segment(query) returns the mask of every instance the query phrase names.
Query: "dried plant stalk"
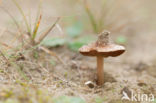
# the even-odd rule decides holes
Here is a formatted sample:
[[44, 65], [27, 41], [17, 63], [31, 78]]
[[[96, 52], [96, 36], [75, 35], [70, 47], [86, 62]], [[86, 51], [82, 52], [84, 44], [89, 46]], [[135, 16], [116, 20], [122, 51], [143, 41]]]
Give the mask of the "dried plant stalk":
[[49, 55], [56, 57], [64, 66], [65, 64], [59, 57], [59, 55], [58, 57], [56, 53], [49, 50], [48, 48], [42, 46], [39, 48], [48, 54], [51, 54]]

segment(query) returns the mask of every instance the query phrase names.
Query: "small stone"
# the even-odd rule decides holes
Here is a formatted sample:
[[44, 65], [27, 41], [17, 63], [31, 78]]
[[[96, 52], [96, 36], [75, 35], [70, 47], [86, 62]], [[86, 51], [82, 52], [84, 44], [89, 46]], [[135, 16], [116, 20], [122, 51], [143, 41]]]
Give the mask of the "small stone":
[[88, 81], [84, 83], [86, 84], [84, 85], [86, 85], [90, 88], [94, 88], [95, 86], [95, 85], [92, 81]]

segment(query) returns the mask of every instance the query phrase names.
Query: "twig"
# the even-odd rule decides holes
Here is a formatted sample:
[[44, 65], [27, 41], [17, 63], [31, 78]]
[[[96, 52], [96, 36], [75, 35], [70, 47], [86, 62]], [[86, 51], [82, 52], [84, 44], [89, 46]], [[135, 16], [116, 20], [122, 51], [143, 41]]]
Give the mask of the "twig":
[[56, 53], [51, 51], [45, 47], [41, 46], [39, 48], [48, 54], [50, 54], [50, 55], [55, 57], [64, 65], [66, 64], [61, 60], [59, 56], [58, 57]]

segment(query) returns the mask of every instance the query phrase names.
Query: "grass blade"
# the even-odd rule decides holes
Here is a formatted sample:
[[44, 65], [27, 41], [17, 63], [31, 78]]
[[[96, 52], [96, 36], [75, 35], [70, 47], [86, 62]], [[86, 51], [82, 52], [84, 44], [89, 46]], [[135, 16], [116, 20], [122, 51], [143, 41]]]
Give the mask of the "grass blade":
[[33, 32], [32, 39], [34, 40], [36, 37], [37, 32], [40, 25], [41, 20], [42, 16], [41, 14], [38, 21], [38, 22], [35, 27], [34, 31]]
[[95, 33], [98, 33], [98, 29], [97, 24], [95, 19], [88, 6], [85, 0], [84, 5], [84, 7], [86, 11], [86, 12], [88, 15], [92, 26]]
[[6, 57], [0, 49], [0, 53], [4, 59], [7, 63], [7, 65], [10, 65], [10, 63], [8, 59]]
[[17, 27], [17, 29], [21, 30], [20, 29], [20, 26], [12, 14], [6, 9], [2, 7], [0, 7], [1, 9], [9, 15]]
[[13, 0], [14, 3], [20, 12], [23, 17], [25, 24], [27, 28], [29, 34], [31, 34], [31, 30], [25, 15], [22, 9], [19, 4], [18, 4], [16, 0]]
[[57, 61], [60, 61], [64, 66], [65, 64], [58, 55], [54, 52], [53, 52], [46, 48], [42, 46], [39, 48], [48, 54], [50, 54], [50, 55], [55, 57], [59, 60]]
[[[21, 30], [20, 26], [14, 17], [9, 11], [2, 7], [1, 6], [2, 10], [3, 10], [9, 15], [15, 24], [20, 33], [20, 34], [22, 38], [23, 34]], [[23, 43], [23, 40], [22, 41]]]
[[41, 19], [41, 12], [42, 0], [40, 0], [40, 2], [38, 8], [36, 19], [34, 27], [32, 36], [33, 40], [35, 39], [38, 29]]
[[41, 44], [39, 43], [47, 36], [49, 32], [53, 29], [60, 19], [61, 18], [57, 18], [57, 19], [54, 23], [47, 31], [42, 34], [41, 35], [39, 38], [37, 42], [37, 44]]
[[32, 25], [31, 14], [31, 10], [29, 9], [28, 19], [30, 30], [31, 33], [32, 31]]
[[106, 29], [104, 28], [105, 24], [104, 20], [106, 16], [107, 15], [109, 10], [107, 10], [107, 4], [108, 6], [107, 2], [109, 2], [107, 0], [103, 0], [102, 4], [102, 8], [100, 12], [101, 12], [101, 15], [98, 21], [98, 24], [99, 32], [102, 32], [103, 29]]

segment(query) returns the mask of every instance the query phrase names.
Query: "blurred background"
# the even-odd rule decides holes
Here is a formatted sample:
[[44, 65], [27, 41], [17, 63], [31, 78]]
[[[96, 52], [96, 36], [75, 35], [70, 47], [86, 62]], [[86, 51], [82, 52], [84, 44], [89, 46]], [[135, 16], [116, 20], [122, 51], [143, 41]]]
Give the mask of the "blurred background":
[[[40, 8], [42, 13], [42, 17], [41, 24], [38, 31], [38, 35], [46, 29], [50, 25], [55, 21], [57, 17], [62, 17], [57, 27], [52, 30], [49, 34], [49, 36], [54, 37], [68, 36], [71, 39], [76, 39], [82, 36], [93, 36], [99, 34], [102, 30], [107, 30], [111, 31], [111, 35], [114, 41], [126, 45], [128, 42], [128, 46], [134, 48], [127, 51], [131, 51], [132, 54], [138, 56], [140, 55], [141, 60], [147, 59], [154, 56], [148, 55], [151, 54], [155, 55], [154, 43], [155, 41], [155, 12], [154, 14], [155, 6], [155, 0], [145, 1], [147, 0], [141, 1], [134, 1], [122, 0], [118, 1], [112, 0], [100, 0], [96, 1], [92, 0], [65, 0], [67, 1], [61, 0], [47, 0], [41, 1], [41, 7], [39, 7], [40, 1], [38, 0], [26, 0], [28, 1], [16, 0], [22, 8], [32, 29], [36, 18], [38, 9]], [[2, 32], [6, 33], [0, 37], [6, 39], [11, 39], [5, 37], [8, 33], [7, 31], [15, 33], [17, 29], [13, 21], [4, 10], [0, 10], [1, 14], [0, 20], [1, 22], [0, 26]], [[1, 0], [1, 7], [7, 9], [14, 17], [21, 26], [22, 24], [22, 29], [26, 30], [25, 29], [23, 18], [20, 13], [18, 9], [12, 1], [13, 0]], [[6, 42], [11, 42], [10, 40], [8, 41]], [[140, 58], [135, 58], [138, 59]]]
[[[108, 90], [103, 90], [103, 92], [97, 93], [83, 92], [84, 82], [95, 77], [89, 75], [94, 75], [96, 67], [96, 62], [95, 58], [85, 57], [79, 54], [78, 49], [82, 46], [95, 41], [97, 37], [103, 30], [107, 30], [111, 32], [110, 37], [110, 41], [126, 47], [126, 52], [118, 58], [110, 58], [106, 59], [106, 72], [112, 75], [112, 77], [118, 82], [114, 84], [106, 84], [109, 88], [114, 87], [119, 96], [120, 94], [120, 89], [127, 84], [134, 88], [138, 82], [145, 83], [147, 87], [151, 84], [156, 84], [155, 77], [156, 79], [156, 46], [155, 48], [156, 40], [156, 18], [155, 7], [156, 1], [154, 0], [0, 0], [0, 49], [6, 56], [6, 58], [10, 58], [15, 51], [12, 50], [19, 48], [22, 48], [23, 43], [20, 38], [20, 34], [28, 34], [32, 32], [34, 33], [34, 41], [39, 40], [43, 33], [47, 31], [56, 20], [60, 18], [55, 27], [51, 29], [43, 40], [39, 45], [43, 46], [56, 53], [55, 57], [60, 57], [63, 62], [68, 65], [65, 68], [57, 59], [50, 56], [39, 51], [32, 55], [36, 58], [35, 59], [28, 56], [23, 52], [22, 52], [26, 59], [26, 62], [30, 62], [33, 64], [22, 64], [23, 66], [21, 70], [27, 75], [29, 79], [32, 79], [32, 84], [41, 81], [38, 86], [44, 90], [46, 88], [49, 94], [49, 92], [56, 96], [63, 94], [70, 96], [78, 96], [92, 103], [103, 103], [106, 94], [110, 95], [106, 101], [109, 103], [115, 103], [114, 100], [110, 101], [110, 96], [118, 97]], [[64, 79], [82, 87], [80, 92], [77, 86], [76, 89], [72, 89], [68, 86], [62, 87], [64, 80], [58, 83], [56, 78], [49, 79], [51, 74], [55, 74], [59, 77], [66, 78]], [[8, 81], [8, 74], [12, 77], [8, 84], [15, 85], [13, 81], [20, 77], [11, 74], [15, 72], [14, 71], [1, 75], [4, 81]], [[32, 68], [34, 68], [36, 74], [28, 75], [32, 73]], [[146, 90], [156, 92], [155, 90], [150, 90], [151, 86]], [[108, 76], [108, 83], [112, 81]], [[94, 99], [90, 100], [93, 96], [98, 98]], [[73, 103], [85, 103], [83, 102], [70, 102]], [[0, 98], [3, 97], [0, 91]], [[21, 76], [19, 80], [23, 82]], [[48, 85], [49, 81], [53, 83]], [[135, 88], [140, 89], [142, 87], [137, 87]], [[4, 65], [0, 65], [3, 69]], [[2, 83], [4, 87], [7, 85]], [[80, 69], [73, 69], [78, 67]], [[43, 76], [44, 78], [38, 79]], [[40, 65], [38, 67], [34, 65]], [[39, 70], [35, 68], [41, 68]], [[46, 79], [48, 81], [42, 81]], [[122, 82], [123, 86], [120, 86]], [[55, 87], [51, 86], [55, 84]], [[97, 102], [101, 100], [103, 102]], [[35, 25], [39, 24], [39, 26]]]

